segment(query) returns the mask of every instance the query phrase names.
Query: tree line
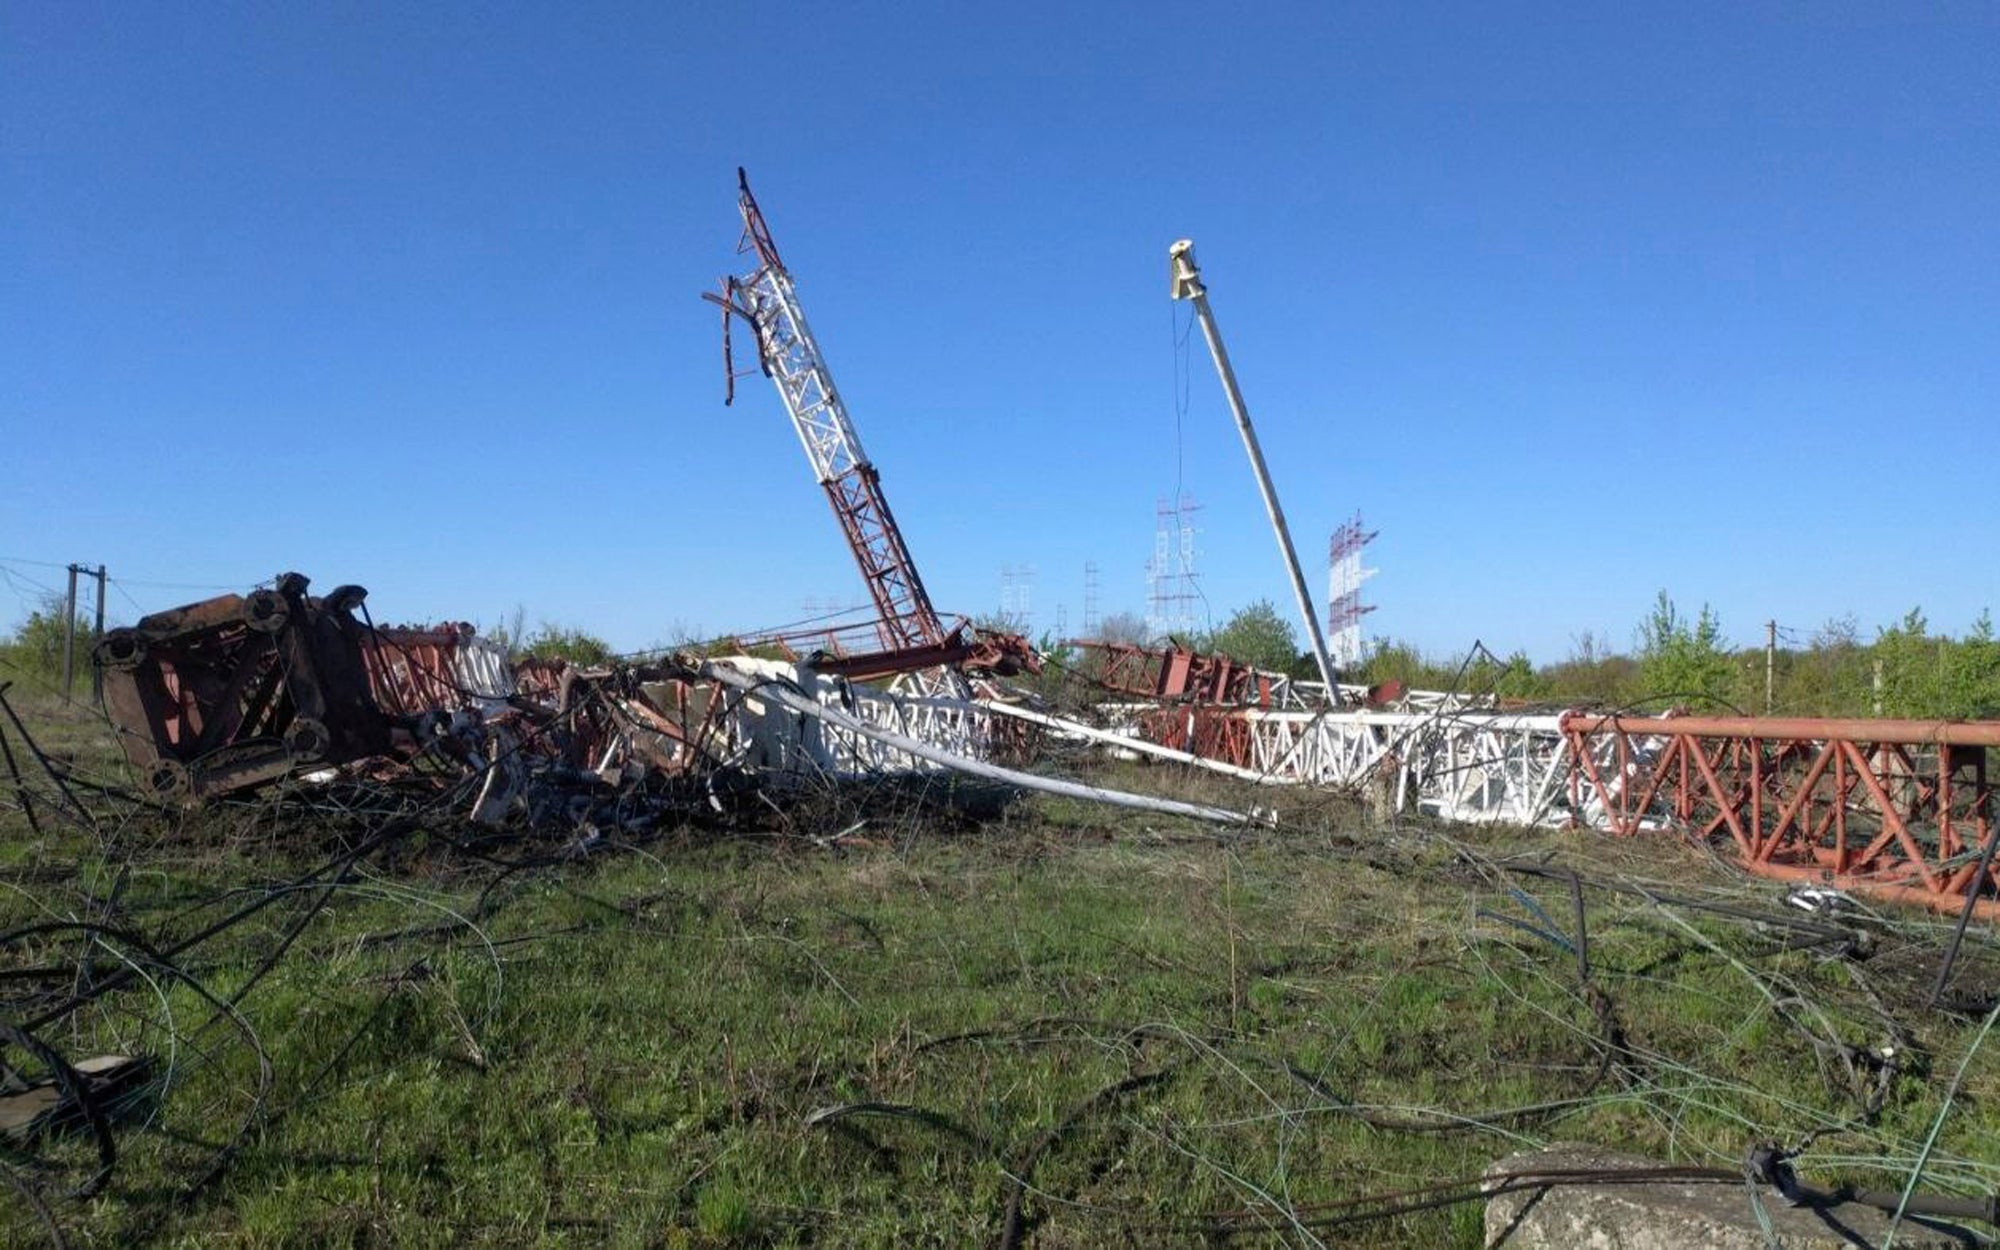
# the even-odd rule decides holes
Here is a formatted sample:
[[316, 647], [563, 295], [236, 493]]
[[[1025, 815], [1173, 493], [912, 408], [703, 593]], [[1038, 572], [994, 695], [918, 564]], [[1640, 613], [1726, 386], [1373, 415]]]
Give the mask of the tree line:
[[[1775, 648], [1731, 646], [1720, 621], [1707, 604], [1690, 616], [1663, 590], [1634, 629], [1632, 648], [1621, 652], [1595, 632], [1577, 634], [1565, 658], [1537, 665], [1521, 650], [1500, 657], [1478, 644], [1462, 652], [1430, 653], [1402, 640], [1377, 640], [1358, 669], [1342, 674], [1343, 680], [1372, 685], [1394, 680], [1410, 688], [1489, 694], [1511, 703], [1579, 705], [1654, 710], [1675, 704], [1702, 711], [1805, 716], [1874, 716], [1957, 719], [2000, 719], [2000, 642], [1988, 612], [1960, 637], [1932, 631], [1920, 607], [1866, 637], [1854, 616], [1837, 618], [1804, 636], [1783, 630]], [[1172, 641], [1303, 679], [1317, 679], [1316, 667], [1290, 619], [1266, 599], [1236, 611], [1222, 626]], [[611, 658], [611, 647], [585, 630], [544, 621], [531, 630], [519, 609], [485, 632], [515, 657], [531, 655], [595, 664]], [[60, 671], [64, 631], [63, 601], [59, 597], [32, 610], [0, 645], [0, 663], [50, 678]], [[1098, 633], [1107, 639], [1153, 644], [1142, 620], [1127, 613], [1107, 617]], [[93, 623], [79, 614], [75, 634], [77, 671], [88, 673]], [[1042, 646], [1075, 664], [1058, 639], [1044, 639]]]
[[[1872, 716], [1957, 719], [2000, 718], [2000, 641], [1985, 611], [1961, 637], [1933, 631], [1919, 607], [1866, 638], [1855, 617], [1835, 618], [1805, 636], [1780, 630], [1775, 647], [1730, 645], [1718, 615], [1706, 604], [1690, 616], [1663, 590], [1634, 628], [1631, 648], [1622, 651], [1593, 631], [1577, 634], [1566, 657], [1537, 665], [1520, 649], [1502, 657], [1479, 645], [1458, 652], [1430, 653], [1404, 640], [1377, 640], [1361, 665], [1342, 679], [1371, 686], [1395, 679], [1409, 688], [1496, 695], [1502, 701], [1656, 710], [1675, 705], [1708, 712], [1829, 717]], [[1174, 641], [1304, 679], [1317, 678], [1316, 667], [1290, 620], [1266, 599], [1235, 612], [1221, 627]], [[1136, 617], [1108, 617], [1104, 634], [1125, 641], [1151, 641]]]

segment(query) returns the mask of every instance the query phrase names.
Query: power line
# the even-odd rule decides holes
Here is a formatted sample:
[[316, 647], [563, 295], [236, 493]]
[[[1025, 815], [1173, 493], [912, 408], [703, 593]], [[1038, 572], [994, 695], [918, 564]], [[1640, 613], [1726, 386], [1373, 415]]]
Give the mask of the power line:
[[148, 588], [194, 590], [231, 591], [241, 589], [245, 584], [260, 585], [273, 580], [268, 578], [256, 583], [237, 582], [224, 584], [157, 581], [127, 578], [123, 580], [130, 585]]
[[139, 615], [141, 618], [149, 614], [124, 587], [122, 579], [107, 579], [110, 585], [118, 591]]
[[[24, 574], [12, 571], [0, 563], [0, 577], [19, 593], [19, 583], [25, 582], [44, 595], [52, 595], [60, 597], [63, 591]], [[59, 569], [67, 566], [58, 565]]]
[[[122, 578], [129, 585], [146, 588], [192, 590], [227, 591], [242, 589], [245, 585], [260, 586], [275, 580], [266, 578], [254, 582], [249, 579], [227, 583], [192, 583], [175, 581]], [[20, 565], [66, 571], [70, 562], [49, 561], [12, 556], [0, 556], [0, 566], [11, 565]]]

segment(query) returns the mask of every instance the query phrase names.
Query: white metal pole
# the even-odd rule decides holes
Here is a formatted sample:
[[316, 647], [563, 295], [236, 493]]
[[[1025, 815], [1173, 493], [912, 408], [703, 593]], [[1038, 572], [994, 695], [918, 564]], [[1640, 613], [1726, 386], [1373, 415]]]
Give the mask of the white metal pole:
[[1325, 642], [1282, 510], [1225, 348], [1210, 309], [1195, 259], [1191, 240], [1183, 239], [1169, 247], [1173, 299], [1191, 299], [1234, 415], [1286, 566], [1314, 657], [1333, 704], [1338, 707], [1342, 700]]

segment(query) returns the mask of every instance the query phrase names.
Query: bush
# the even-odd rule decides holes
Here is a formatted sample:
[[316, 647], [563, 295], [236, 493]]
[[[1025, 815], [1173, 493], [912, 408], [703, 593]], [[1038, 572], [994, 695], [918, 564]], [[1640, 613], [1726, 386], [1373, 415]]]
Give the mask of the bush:
[[1722, 645], [1720, 622], [1706, 603], [1692, 623], [1680, 614], [1665, 590], [1659, 591], [1654, 608], [1639, 627], [1639, 677], [1647, 696], [1682, 702], [1697, 701], [1732, 706], [1737, 666]]
[[[17, 626], [5, 646], [5, 659], [15, 667], [44, 676], [58, 677], [61, 671], [65, 633], [64, 622], [64, 598], [50, 594]], [[98, 638], [91, 619], [80, 612], [75, 621], [74, 672], [88, 673], [91, 665], [91, 651]]]
[[609, 662], [614, 654], [609, 644], [602, 639], [581, 629], [544, 622], [525, 640], [524, 654], [541, 659], [562, 659], [581, 666], [597, 666]]
[[1237, 612], [1225, 625], [1199, 641], [1197, 650], [1221, 653], [1256, 668], [1299, 676], [1317, 677], [1316, 664], [1309, 657], [1300, 672], [1301, 655], [1295, 631], [1288, 620], [1281, 616], [1269, 600], [1260, 600]]

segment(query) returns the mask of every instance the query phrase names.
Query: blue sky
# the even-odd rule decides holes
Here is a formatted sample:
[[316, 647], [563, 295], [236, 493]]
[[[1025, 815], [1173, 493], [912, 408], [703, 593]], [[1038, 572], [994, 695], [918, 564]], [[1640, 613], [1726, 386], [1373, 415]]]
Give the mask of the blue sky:
[[[377, 619], [496, 618], [510, 609], [593, 628], [621, 646], [795, 619], [806, 601], [859, 600], [859, 580], [772, 389], [756, 378], [724, 409], [715, 315], [697, 296], [735, 263], [734, 167], [746, 164], [871, 457], [939, 607], [972, 613], [999, 605], [1001, 565], [1035, 565], [1038, 627], [1080, 620], [1084, 562], [1101, 566], [1102, 610], [1142, 609], [1156, 500], [1181, 481], [1202, 503], [1202, 584], [1218, 614], [1286, 587], [1218, 386], [1199, 353], [1179, 423], [1165, 246], [1191, 235], [1316, 591], [1323, 598], [1325, 535], [1357, 507], [1379, 530], [1370, 629], [1442, 650], [1480, 640], [1554, 660], [1587, 628], [1623, 644], [1658, 589], [1717, 608], [1731, 637], [1752, 642], [1770, 616], [1802, 632], [1847, 611], [1871, 627], [1920, 602], [1938, 627], [1960, 630], [1996, 595], [1993, 435], [2000, 378], [2000, 18], [1990, 6], [1719, 5], [1566, 9], [1503, 5], [1030, 6], [99, 6], [13, 2], [0, 9], [0, 558], [108, 563], [125, 617], [288, 569], [369, 586]], [[0, 564], [0, 616], [60, 570]]]

